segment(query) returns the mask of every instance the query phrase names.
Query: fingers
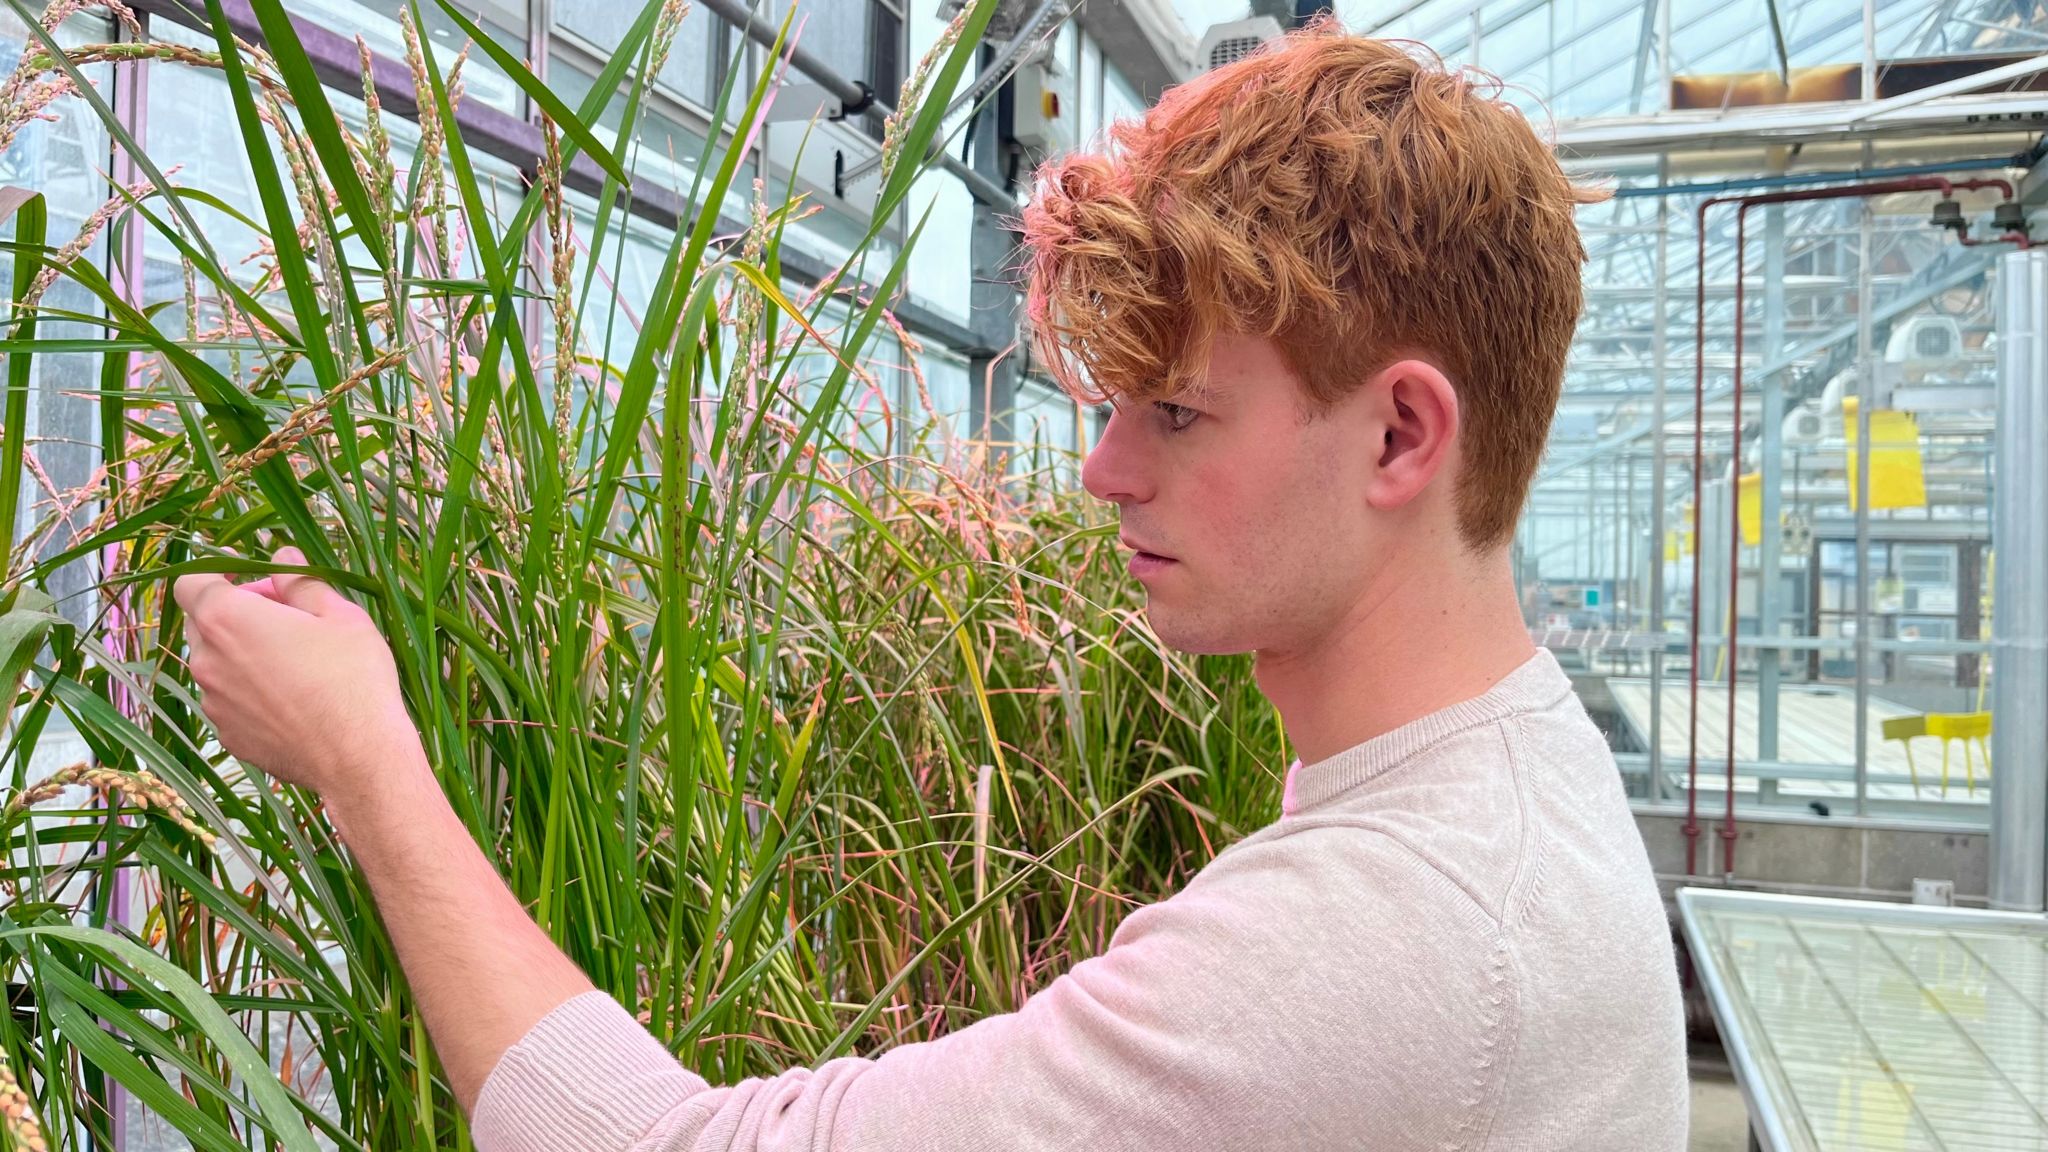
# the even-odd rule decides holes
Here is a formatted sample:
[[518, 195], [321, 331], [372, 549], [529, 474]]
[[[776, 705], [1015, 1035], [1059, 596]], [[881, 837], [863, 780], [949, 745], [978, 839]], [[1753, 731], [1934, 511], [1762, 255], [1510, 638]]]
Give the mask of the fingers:
[[275, 602], [283, 602], [272, 577], [264, 577], [257, 580], [242, 584], [237, 586], [239, 590], [253, 593]]
[[[273, 599], [313, 615], [326, 615], [337, 608], [350, 603], [328, 584], [314, 577], [293, 573], [277, 573], [268, 578], [275, 592]], [[278, 550], [273, 556], [273, 562], [284, 565], [305, 566], [308, 561], [298, 548], [288, 546]]]
[[233, 586], [227, 576], [221, 573], [192, 573], [180, 577], [173, 583], [173, 596], [180, 608], [189, 616], [196, 616], [202, 611], [205, 604], [225, 591], [231, 591]]

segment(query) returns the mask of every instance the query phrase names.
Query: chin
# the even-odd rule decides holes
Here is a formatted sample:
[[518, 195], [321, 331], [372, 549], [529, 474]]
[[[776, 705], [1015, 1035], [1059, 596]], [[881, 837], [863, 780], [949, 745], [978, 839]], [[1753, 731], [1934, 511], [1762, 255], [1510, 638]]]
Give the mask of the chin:
[[1219, 655], [1249, 652], [1256, 649], [1256, 644], [1246, 642], [1228, 622], [1202, 618], [1197, 614], [1163, 608], [1154, 600], [1147, 603], [1146, 616], [1151, 629], [1165, 647], [1188, 655]]

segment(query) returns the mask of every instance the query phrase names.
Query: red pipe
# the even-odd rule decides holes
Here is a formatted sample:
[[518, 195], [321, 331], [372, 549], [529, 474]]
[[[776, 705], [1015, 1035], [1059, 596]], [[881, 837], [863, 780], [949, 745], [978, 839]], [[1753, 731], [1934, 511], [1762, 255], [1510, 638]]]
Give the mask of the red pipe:
[[2013, 231], [1997, 237], [1978, 239], [1969, 238], [1966, 234], [1959, 237], [1959, 243], [1963, 246], [1975, 246], [2002, 243], [2013, 243], [2021, 250], [2029, 249], [2032, 245], [2028, 233]]
[[1700, 202], [1696, 215], [1695, 404], [1692, 522], [1693, 548], [1692, 578], [1689, 586], [1690, 612], [1689, 706], [1687, 817], [1682, 829], [1687, 845], [1687, 876], [1697, 874], [1696, 860], [1699, 832], [1696, 800], [1698, 769], [1700, 626], [1703, 526], [1704, 324], [1706, 231], [1705, 226], [1707, 209], [1725, 198], [1713, 197]]
[[[1829, 199], [1864, 198], [1900, 192], [1939, 191], [1951, 198], [1955, 191], [1998, 187], [2010, 201], [2014, 189], [2007, 180], [1991, 178], [1952, 182], [1933, 175], [1828, 187], [1777, 191], [1741, 196], [1707, 198], [1697, 208], [1694, 446], [1694, 552], [1691, 593], [1687, 817], [1682, 830], [1687, 839], [1687, 874], [1696, 874], [1699, 827], [1697, 805], [1700, 656], [1701, 544], [1704, 538], [1702, 511], [1704, 455], [1704, 330], [1706, 218], [1708, 208], [1721, 203], [1738, 203], [1734, 301], [1733, 444], [1729, 523], [1730, 565], [1725, 651], [1728, 667], [1728, 709], [1724, 795], [1726, 804], [1722, 828], [1724, 876], [1732, 876], [1737, 832], [1735, 812], [1736, 606], [1739, 591], [1740, 505], [1741, 416], [1747, 211], [1755, 205]], [[1999, 238], [2028, 246], [2026, 235], [2014, 232]], [[1970, 240], [1964, 231], [1963, 244], [1993, 242]]]

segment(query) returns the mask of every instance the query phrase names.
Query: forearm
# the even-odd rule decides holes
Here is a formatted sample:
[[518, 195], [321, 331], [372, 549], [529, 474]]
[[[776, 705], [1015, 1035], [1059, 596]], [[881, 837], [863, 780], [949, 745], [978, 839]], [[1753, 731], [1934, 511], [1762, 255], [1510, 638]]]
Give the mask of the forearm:
[[371, 889], [449, 1080], [464, 1110], [472, 1112], [485, 1080], [506, 1050], [552, 1009], [594, 986], [527, 915], [446, 801], [414, 733], [384, 741], [361, 778], [370, 783], [357, 792], [326, 798]]

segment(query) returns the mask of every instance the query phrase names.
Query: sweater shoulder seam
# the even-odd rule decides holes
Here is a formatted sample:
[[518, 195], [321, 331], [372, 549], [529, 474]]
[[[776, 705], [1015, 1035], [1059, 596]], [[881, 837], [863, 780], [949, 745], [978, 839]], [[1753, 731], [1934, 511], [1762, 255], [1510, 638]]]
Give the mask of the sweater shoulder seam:
[[1496, 932], [1504, 931], [1504, 921], [1488, 909], [1484, 901], [1466, 885], [1458, 880], [1429, 853], [1411, 842], [1396, 829], [1390, 828], [1368, 817], [1341, 813], [1322, 813], [1288, 818], [1284, 823], [1276, 822], [1270, 841], [1325, 828], [1344, 827], [1372, 833], [1391, 844], [1416, 861], [1429, 873], [1458, 893], [1466, 904], [1483, 918], [1489, 928]]
[[1501, 732], [1516, 800], [1521, 836], [1514, 869], [1502, 901], [1501, 922], [1504, 928], [1518, 923], [1539, 883], [1548, 846], [1544, 831], [1538, 824], [1531, 790], [1532, 786], [1524, 754], [1530, 743], [1526, 718], [1518, 715], [1511, 726], [1504, 723]]
[[1502, 932], [1496, 946], [1500, 965], [1507, 973], [1499, 979], [1504, 988], [1501, 1018], [1493, 1023], [1492, 1029], [1502, 1033], [1502, 1054], [1488, 1065], [1494, 1072], [1490, 1093], [1479, 1123], [1476, 1142], [1466, 1146], [1475, 1150], [1485, 1149], [1491, 1141], [1493, 1130], [1501, 1115], [1507, 1095], [1507, 1088], [1520, 1053], [1522, 972], [1518, 955], [1508, 933]]

